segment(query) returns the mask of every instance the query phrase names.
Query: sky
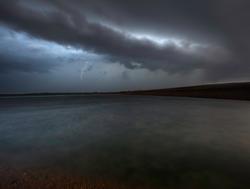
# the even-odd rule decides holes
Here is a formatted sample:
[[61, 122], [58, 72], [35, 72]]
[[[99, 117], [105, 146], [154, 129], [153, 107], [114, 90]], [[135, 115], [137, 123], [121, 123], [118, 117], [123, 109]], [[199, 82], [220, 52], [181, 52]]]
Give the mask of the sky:
[[62, 92], [91, 92], [153, 89], [213, 83], [250, 81], [250, 0], [244, 0], [122, 0], [9, 0], [0, 2], [0, 93]]

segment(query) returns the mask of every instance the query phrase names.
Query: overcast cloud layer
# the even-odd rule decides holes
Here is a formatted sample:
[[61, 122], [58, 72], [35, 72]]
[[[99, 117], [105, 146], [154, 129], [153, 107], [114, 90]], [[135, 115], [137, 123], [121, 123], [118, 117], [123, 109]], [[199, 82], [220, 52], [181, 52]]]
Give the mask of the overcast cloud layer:
[[157, 0], [152, 1], [126, 0], [41, 0], [9, 0], [0, 2], [0, 92], [79, 91], [100, 91], [157, 88], [216, 82], [239, 81], [249, 81], [250, 77], [250, 34], [250, 4], [249, 0]]

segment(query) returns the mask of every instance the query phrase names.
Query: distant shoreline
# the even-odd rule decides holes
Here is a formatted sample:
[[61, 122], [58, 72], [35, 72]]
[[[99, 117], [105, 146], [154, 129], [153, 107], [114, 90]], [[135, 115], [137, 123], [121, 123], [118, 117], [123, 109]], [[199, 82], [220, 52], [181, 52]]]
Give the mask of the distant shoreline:
[[74, 96], [97, 95], [140, 95], [145, 96], [143, 95], [149, 96], [147, 95], [154, 96], [168, 96], [185, 97], [208, 98], [222, 99], [243, 100], [250, 100], [250, 82], [243, 83], [229, 83], [217, 84], [213, 84], [194, 86], [183, 87], [173, 88], [161, 89], [145, 90], [131, 91], [109, 92], [83, 92], [61, 93], [34, 93], [12, 94], [0, 94], [0, 97], [15, 97], [38, 96]]

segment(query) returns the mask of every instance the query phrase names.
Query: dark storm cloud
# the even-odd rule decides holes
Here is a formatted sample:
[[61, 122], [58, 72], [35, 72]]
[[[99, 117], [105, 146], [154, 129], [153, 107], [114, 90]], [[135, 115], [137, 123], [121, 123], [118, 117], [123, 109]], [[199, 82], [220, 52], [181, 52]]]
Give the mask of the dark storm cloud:
[[[80, 48], [87, 49], [91, 51], [109, 56], [111, 60], [122, 63], [129, 67], [133, 67], [133, 63], [138, 63], [149, 69], [162, 69], [170, 73], [176, 73], [191, 72], [198, 69], [204, 70], [205, 76], [210, 80], [217, 80], [229, 78], [237, 78], [249, 75], [249, 37], [247, 34], [249, 30], [248, 20], [250, 17], [249, 1], [245, 0], [234, 1], [232, 0], [202, 0], [165, 0], [143, 1], [95, 0], [89, 1], [81, 0], [65, 1], [67, 0], [24, 1], [11, 0], [0, 2], [0, 21], [18, 31], [24, 31], [34, 36], [66, 45], [71, 45]], [[131, 34], [136, 33], [145, 33], [161, 37], [180, 38], [180, 42], [171, 41], [163, 45], [160, 44], [150, 38], [139, 38]]]

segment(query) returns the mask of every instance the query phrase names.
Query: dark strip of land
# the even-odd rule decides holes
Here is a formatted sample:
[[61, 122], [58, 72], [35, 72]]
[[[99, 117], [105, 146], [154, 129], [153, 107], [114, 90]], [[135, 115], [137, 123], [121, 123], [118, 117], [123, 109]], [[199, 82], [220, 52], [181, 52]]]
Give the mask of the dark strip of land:
[[78, 95], [99, 95], [97, 94], [106, 95], [114, 94], [131, 95], [141, 95], [164, 96], [170, 96], [187, 97], [210, 98], [225, 99], [246, 100], [250, 100], [250, 82], [246, 82], [242, 83], [230, 83], [216, 84], [212, 84], [196, 86], [183, 87], [163, 89], [147, 90], [130, 91], [110, 92], [96, 92], [84, 93], [80, 92], [76, 93], [40, 93], [18, 94], [0, 94], [0, 97], [17, 96], [45, 96], [68, 95], [73, 95], [71, 96]]
[[121, 92], [122, 94], [137, 95], [145, 95], [166, 96], [170, 96], [189, 97], [210, 98], [225, 99], [246, 100], [250, 100], [250, 83], [248, 82], [246, 83], [234, 83], [214, 84], [204, 85], [187, 87], [173, 88], [167, 89], [147, 90], [135, 91]]

